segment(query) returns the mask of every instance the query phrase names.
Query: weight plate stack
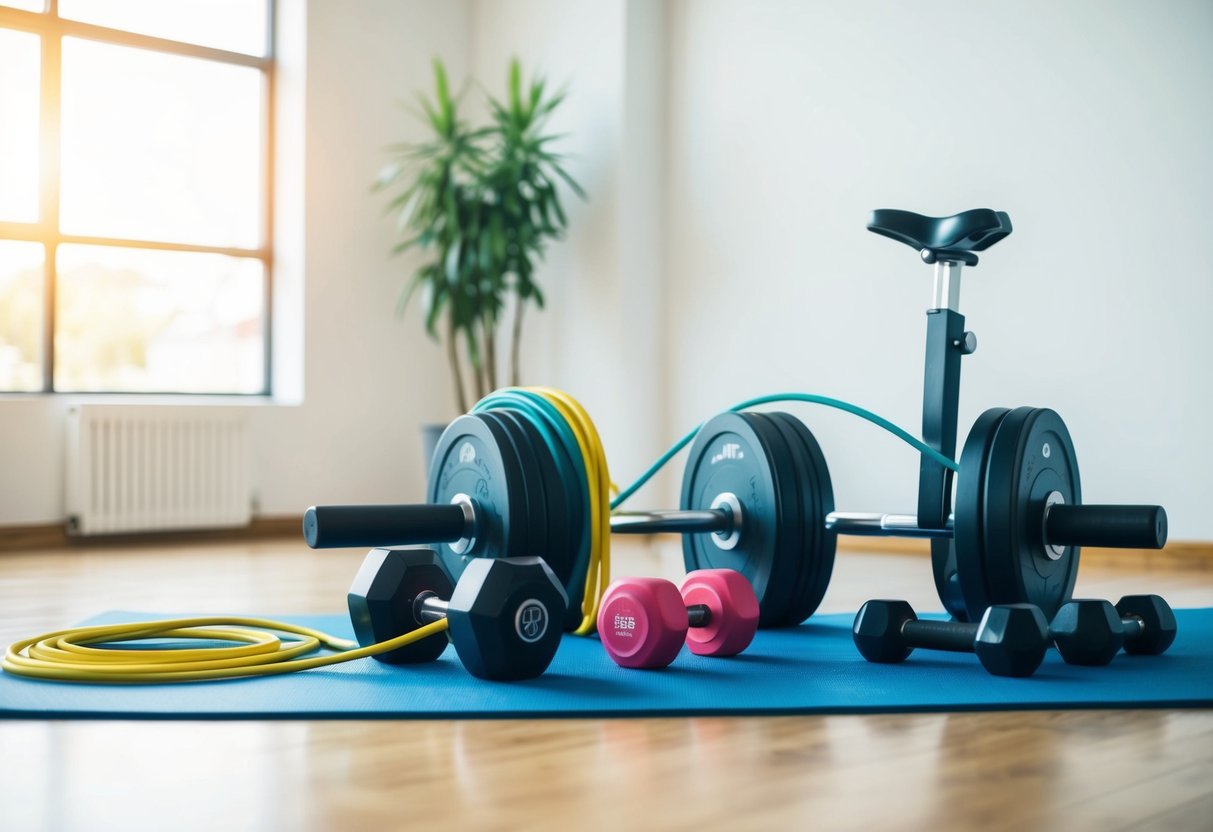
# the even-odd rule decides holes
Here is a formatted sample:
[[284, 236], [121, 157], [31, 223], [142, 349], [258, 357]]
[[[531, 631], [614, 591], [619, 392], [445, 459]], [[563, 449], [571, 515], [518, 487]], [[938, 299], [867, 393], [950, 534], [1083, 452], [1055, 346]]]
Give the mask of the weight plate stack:
[[778, 461], [768, 437], [777, 432], [747, 413], [723, 413], [711, 419], [700, 429], [691, 447], [682, 485], [681, 508], [689, 510], [708, 510], [717, 496], [732, 492], [743, 506], [742, 531], [734, 548], [720, 548], [711, 534], [683, 534], [684, 563], [688, 571], [711, 568], [730, 568], [742, 573], [754, 588], [760, 604], [760, 626], [783, 626], [799, 622], [790, 620], [789, 611], [794, 588], [796, 552], [801, 543], [787, 520], [800, 512], [790, 483], [781, 483], [778, 469], [787, 467], [787, 461]]
[[819, 444], [807, 426], [799, 419], [788, 413], [771, 413], [771, 417], [782, 422], [788, 428], [790, 445], [801, 476], [802, 516], [805, 520], [806, 530], [799, 559], [801, 575], [789, 612], [789, 620], [794, 623], [803, 622], [815, 612], [827, 591], [835, 559], [837, 534], [825, 528], [825, 516], [835, 508], [829, 470]]
[[[1078, 465], [1070, 436], [1060, 416], [1050, 409], [1023, 407], [1008, 412], [980, 436], [971, 435], [962, 454], [961, 484], [957, 502], [957, 566], [970, 615], [980, 615], [979, 604], [1030, 603], [1038, 606], [1049, 620], [1072, 595], [1079, 562], [1079, 547], [1071, 546], [1053, 550], [1045, 546], [1043, 518], [1045, 506], [1051, 496], [1073, 506], [1082, 503]], [[966, 457], [970, 457], [970, 465], [981, 464], [979, 473], [966, 466]], [[965, 482], [976, 473], [976, 487]], [[965, 531], [959, 534], [962, 518]]]
[[[749, 413], [745, 414], [751, 425], [764, 439], [775, 480], [774, 484], [778, 499], [778, 529], [779, 545], [773, 552], [773, 557], [783, 561], [776, 574], [781, 576], [779, 592], [781, 615], [763, 626], [789, 626], [800, 622], [791, 620], [791, 611], [796, 598], [801, 571], [800, 559], [804, 540], [804, 522], [801, 510], [800, 481], [792, 456], [792, 452], [779, 427], [768, 413]], [[746, 534], [743, 516], [742, 538]], [[743, 513], [747, 507], [742, 499]]]
[[564, 587], [569, 603], [564, 624], [566, 630], [575, 629], [582, 621], [581, 602], [588, 563], [588, 547], [581, 557], [582, 548], [580, 538], [582, 526], [578, 523], [582, 488], [567, 486], [561, 474], [557, 456], [563, 452], [549, 446], [536, 426], [521, 414], [505, 409], [492, 412], [513, 430], [517, 444], [529, 455], [533, 457], [539, 473], [537, 481], [545, 503], [546, 525], [546, 544], [543, 550], [534, 553], [544, 558]]
[[508, 556], [545, 556], [547, 548], [547, 514], [546, 497], [542, 492], [541, 475], [533, 451], [520, 440], [512, 423], [502, 417], [499, 412], [485, 411], [473, 414], [486, 424], [497, 438], [503, 453], [521, 474], [517, 482], [519, 491], [522, 495], [525, 515], [516, 515], [521, 522], [522, 531], [519, 536], [519, 543], [524, 549], [511, 551]]

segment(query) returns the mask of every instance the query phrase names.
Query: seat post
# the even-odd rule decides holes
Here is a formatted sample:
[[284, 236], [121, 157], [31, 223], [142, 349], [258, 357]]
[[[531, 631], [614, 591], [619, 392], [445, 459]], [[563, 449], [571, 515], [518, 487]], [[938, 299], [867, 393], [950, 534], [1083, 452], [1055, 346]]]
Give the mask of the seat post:
[[961, 272], [963, 267], [962, 263], [943, 260], [937, 260], [934, 265], [934, 280], [932, 309], [950, 309], [958, 312]]
[[[953, 459], [956, 450], [961, 358], [975, 349], [975, 339], [964, 328], [965, 318], [958, 311], [962, 263], [942, 259], [935, 261], [933, 307], [927, 310], [927, 332], [924, 379], [923, 416], [923, 442], [948, 457]], [[951, 470], [924, 455], [920, 462], [918, 526], [925, 529], [945, 529], [951, 509]]]

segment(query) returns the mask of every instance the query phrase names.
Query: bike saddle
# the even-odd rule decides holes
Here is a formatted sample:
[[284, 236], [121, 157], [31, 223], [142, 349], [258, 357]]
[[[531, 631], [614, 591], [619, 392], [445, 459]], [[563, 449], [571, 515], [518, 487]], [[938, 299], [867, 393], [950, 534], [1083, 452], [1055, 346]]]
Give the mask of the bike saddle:
[[1007, 213], [988, 209], [975, 209], [945, 217], [931, 217], [897, 209], [878, 209], [873, 211], [867, 226], [868, 230], [901, 242], [918, 250], [926, 263], [934, 263], [941, 260], [957, 261], [971, 266], [977, 264], [978, 258], [972, 252], [985, 250], [1010, 234], [1013, 228]]

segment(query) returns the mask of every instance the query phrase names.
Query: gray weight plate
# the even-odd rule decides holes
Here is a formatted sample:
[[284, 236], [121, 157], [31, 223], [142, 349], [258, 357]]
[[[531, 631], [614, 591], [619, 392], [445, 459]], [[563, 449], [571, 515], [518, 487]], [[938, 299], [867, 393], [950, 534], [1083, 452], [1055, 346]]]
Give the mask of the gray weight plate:
[[474, 544], [468, 551], [457, 553], [446, 542], [438, 547], [441, 558], [456, 582], [469, 561], [476, 557], [505, 557], [524, 548], [520, 526], [525, 523], [525, 496], [520, 489], [521, 472], [512, 452], [505, 454], [498, 437], [485, 422], [471, 414], [459, 417], [449, 425], [440, 438], [436, 448], [427, 491], [428, 503], [447, 504], [460, 493], [474, 500], [478, 508], [478, 527]]
[[752, 584], [760, 604], [760, 624], [767, 625], [785, 621], [791, 590], [787, 577], [788, 557], [778, 558], [776, 553], [780, 544], [781, 510], [777, 476], [764, 435], [755, 430], [747, 414], [724, 413], [710, 419], [699, 431], [691, 447], [683, 479], [680, 504], [683, 509], [708, 509], [717, 496], [726, 492], [736, 495], [743, 507], [743, 530], [737, 545], [730, 549], [720, 549], [707, 534], [683, 534], [684, 563], [688, 571], [709, 568], [730, 568], [742, 573]]

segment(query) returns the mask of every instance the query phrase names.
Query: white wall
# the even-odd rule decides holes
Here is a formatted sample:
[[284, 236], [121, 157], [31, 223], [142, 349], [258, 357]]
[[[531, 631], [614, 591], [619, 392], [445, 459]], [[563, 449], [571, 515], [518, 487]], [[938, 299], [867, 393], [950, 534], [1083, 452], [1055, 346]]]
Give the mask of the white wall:
[[[1067, 419], [1080, 458], [1085, 501], [1159, 502], [1169, 509], [1172, 539], [1213, 539], [1212, 432], [1207, 425], [1213, 408], [1213, 237], [1207, 226], [1213, 211], [1213, 5], [1202, 2], [860, 2], [696, 2], [673, 2], [669, 21], [668, 284], [667, 375], [671, 418], [683, 425], [751, 394], [790, 389], [832, 394], [865, 405], [919, 433], [923, 337], [932, 273], [910, 248], [865, 231], [868, 211], [883, 206], [941, 215], [981, 206], [1008, 211], [1017, 230], [965, 272], [960, 305], [980, 344], [964, 362], [961, 402], [962, 432], [986, 406], [1048, 405]], [[823, 443], [840, 505], [852, 510], [913, 510], [918, 462], [912, 452], [854, 417], [797, 406]]]

